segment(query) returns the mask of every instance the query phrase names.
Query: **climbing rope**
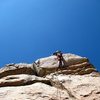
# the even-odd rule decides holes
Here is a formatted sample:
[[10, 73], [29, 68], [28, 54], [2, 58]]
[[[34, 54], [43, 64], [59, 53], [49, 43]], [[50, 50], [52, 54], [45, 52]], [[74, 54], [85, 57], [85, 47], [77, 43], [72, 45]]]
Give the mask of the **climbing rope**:
[[[56, 95], [58, 100], [61, 100], [61, 92], [59, 90], [59, 88], [58, 88], [61, 83], [60, 82], [57, 76], [58, 74], [59, 66], [56, 70], [55, 68], [55, 71], [53, 75], [52, 76], [53, 81], [54, 80], [56, 76], [56, 80], [53, 84], [57, 87], [57, 90]], [[60, 83], [60, 84], [59, 85], [59, 83]]]
[[[57, 93], [57, 98], [58, 100], [62, 100], [61, 93], [59, 90], [59, 89], [64, 90], [66, 91], [71, 98], [79, 100], [71, 93], [71, 91], [69, 89], [65, 88], [65, 86], [59, 81], [58, 76], [58, 72], [59, 68], [57, 68], [57, 71], [56, 69], [53, 75], [52, 74], [52, 80], [50, 81], [54, 82], [52, 83], [57, 87], [57, 91], [56, 95]], [[54, 80], [55, 80], [55, 76], [56, 78], [56, 81], [55, 81], [51, 81]], [[61, 72], [63, 71], [61, 70], [60, 70]]]

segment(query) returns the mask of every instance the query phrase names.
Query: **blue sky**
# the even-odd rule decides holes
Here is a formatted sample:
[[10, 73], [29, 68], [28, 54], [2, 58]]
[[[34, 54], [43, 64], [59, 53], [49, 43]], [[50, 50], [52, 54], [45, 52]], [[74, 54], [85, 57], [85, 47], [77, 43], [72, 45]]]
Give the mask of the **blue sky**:
[[91, 63], [95, 65], [98, 70], [100, 70], [100, 61], [99, 63], [100, 55], [100, 40], [99, 42], [100, 36], [100, 0], [0, 0], [0, 65], [1, 67], [8, 63], [17, 63], [22, 62], [31, 63], [37, 59], [43, 57], [51, 55], [54, 51], [58, 50], [62, 50], [62, 51], [67, 53], [68, 52], [88, 57]]

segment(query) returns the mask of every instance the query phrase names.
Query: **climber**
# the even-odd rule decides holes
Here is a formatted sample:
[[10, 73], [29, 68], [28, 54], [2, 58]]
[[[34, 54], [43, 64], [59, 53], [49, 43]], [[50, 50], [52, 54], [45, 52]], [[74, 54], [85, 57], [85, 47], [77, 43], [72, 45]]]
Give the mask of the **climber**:
[[58, 57], [57, 58], [59, 62], [59, 66], [60, 68], [64, 66], [63, 63], [64, 65], [63, 58], [62, 54], [63, 54], [61, 51], [58, 50], [52, 54]]

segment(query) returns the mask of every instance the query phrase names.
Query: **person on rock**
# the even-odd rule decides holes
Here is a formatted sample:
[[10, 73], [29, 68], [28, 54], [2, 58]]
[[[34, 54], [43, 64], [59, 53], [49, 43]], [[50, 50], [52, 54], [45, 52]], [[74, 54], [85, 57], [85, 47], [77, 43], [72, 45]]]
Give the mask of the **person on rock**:
[[58, 50], [59, 51], [54, 52], [53, 55], [57, 56], [57, 60], [59, 61], [59, 65], [60, 69], [62, 67], [64, 67], [63, 56], [62, 55], [63, 53], [62, 52]]

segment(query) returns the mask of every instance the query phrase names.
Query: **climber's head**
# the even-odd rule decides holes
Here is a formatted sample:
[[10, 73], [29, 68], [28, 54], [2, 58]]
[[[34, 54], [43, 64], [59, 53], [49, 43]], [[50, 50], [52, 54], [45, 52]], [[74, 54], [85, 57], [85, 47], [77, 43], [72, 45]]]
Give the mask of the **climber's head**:
[[62, 53], [60, 52], [62, 51], [58, 50], [54, 53]]
[[63, 53], [59, 50], [57, 50], [57, 51], [52, 54], [54, 55], [61, 54]]

